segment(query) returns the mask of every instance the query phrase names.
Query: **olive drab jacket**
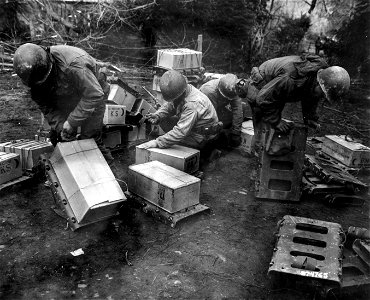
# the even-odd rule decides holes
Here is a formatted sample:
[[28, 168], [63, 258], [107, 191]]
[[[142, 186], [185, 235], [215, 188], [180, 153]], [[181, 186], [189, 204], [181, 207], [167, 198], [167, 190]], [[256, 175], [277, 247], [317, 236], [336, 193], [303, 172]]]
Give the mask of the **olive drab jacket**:
[[67, 119], [72, 127], [76, 128], [79, 126], [93, 114], [96, 109], [100, 109], [104, 104], [104, 91], [107, 87], [99, 83], [99, 67], [96, 61], [88, 53], [81, 49], [75, 47], [63, 45], [58, 45], [49, 47], [49, 56], [53, 63], [52, 71], [46, 81], [42, 84], [31, 88], [31, 94], [32, 98], [39, 106], [53, 130], [61, 131], [63, 124]]
[[208, 138], [201, 133], [201, 129], [208, 126], [216, 125], [218, 122], [218, 118], [214, 108], [207, 96], [206, 96], [193, 86], [189, 85], [188, 84], [185, 99], [176, 106], [171, 102], [167, 102], [153, 115], [157, 115], [161, 119], [172, 116], [177, 116], [179, 119], [176, 125], [170, 131], [156, 139], [159, 148], [166, 148], [172, 145], [180, 143], [188, 137], [190, 137], [200, 145]]
[[286, 103], [301, 101], [303, 116], [305, 123], [309, 120], [317, 121], [318, 118], [316, 110], [320, 99], [313, 96], [313, 90], [318, 82], [316, 78], [318, 69], [324, 69], [329, 66], [325, 60], [319, 56], [315, 55], [308, 55], [306, 56], [289, 56], [272, 59], [265, 62], [258, 67], [253, 68], [251, 74], [251, 78], [254, 84], [257, 89], [253, 99], [248, 99], [251, 103], [261, 110], [263, 120], [275, 126], [281, 121], [281, 113]]
[[214, 79], [205, 83], [200, 87], [200, 91], [204, 93], [211, 101], [216, 110], [217, 114], [222, 122], [222, 110], [229, 106], [232, 114], [232, 125], [231, 129], [234, 134], [241, 134], [242, 123], [243, 121], [243, 116], [242, 101], [240, 97], [236, 97], [234, 100], [230, 100], [222, 96], [218, 89], [219, 79]]

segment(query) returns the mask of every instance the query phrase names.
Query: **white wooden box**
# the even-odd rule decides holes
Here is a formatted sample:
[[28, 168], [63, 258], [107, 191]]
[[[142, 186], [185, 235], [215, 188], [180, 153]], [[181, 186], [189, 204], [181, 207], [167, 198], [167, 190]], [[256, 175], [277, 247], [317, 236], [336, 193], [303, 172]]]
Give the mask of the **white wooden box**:
[[336, 159], [345, 165], [349, 167], [360, 168], [370, 168], [370, 148], [365, 146], [360, 143], [348, 139], [343, 135], [326, 135], [322, 145], [322, 151], [332, 157]]
[[137, 99], [135, 104], [132, 109], [133, 112], [138, 113], [139, 113], [144, 116], [149, 113], [153, 113], [156, 112], [156, 109], [149, 103], [145, 100], [143, 99]]
[[87, 139], [78, 141], [58, 143], [50, 159], [50, 163], [57, 179], [57, 185], [61, 187], [68, 203], [69, 204], [78, 223], [91, 223], [115, 215], [120, 205], [126, 198], [107, 163], [93, 139]]
[[239, 148], [242, 153], [245, 154], [251, 154], [252, 152], [252, 148], [254, 137], [254, 133], [253, 122], [254, 121], [250, 120], [242, 123], [241, 140], [241, 144]]
[[117, 84], [111, 84], [110, 91], [107, 101], [112, 101], [119, 105], [123, 105], [125, 106], [127, 111], [131, 111], [133, 106], [134, 106], [136, 100], [135, 96], [128, 92]]
[[21, 166], [23, 170], [32, 170], [39, 162], [39, 155], [46, 153], [51, 153], [54, 148], [50, 142], [39, 141], [31, 140], [20, 140], [18, 141], [13, 141], [0, 144], [0, 151], [8, 153], [15, 153], [20, 155], [21, 162]]
[[199, 204], [200, 186], [200, 179], [157, 161], [153, 161], [142, 164], [134, 165], [129, 166], [129, 176], [128, 185], [129, 191], [158, 206], [170, 213], [174, 213], [197, 204]]
[[116, 105], [106, 104], [105, 112], [104, 114], [103, 123], [106, 125], [120, 125], [125, 124], [126, 112], [126, 107], [123, 105]]
[[11, 153], [0, 152], [0, 184], [4, 183], [22, 176], [22, 170], [21, 166], [20, 155], [19, 154]]
[[157, 66], [162, 68], [178, 70], [181, 69], [199, 69], [202, 65], [202, 52], [189, 49], [185, 48], [180, 48], [178, 49], [164, 49], [158, 50], [157, 57]]
[[200, 151], [198, 150], [178, 145], [174, 145], [170, 148], [163, 149], [157, 148], [143, 149], [140, 145], [136, 147], [136, 156], [135, 163], [139, 164], [151, 161], [159, 161], [167, 165], [190, 174], [195, 172], [199, 170]]

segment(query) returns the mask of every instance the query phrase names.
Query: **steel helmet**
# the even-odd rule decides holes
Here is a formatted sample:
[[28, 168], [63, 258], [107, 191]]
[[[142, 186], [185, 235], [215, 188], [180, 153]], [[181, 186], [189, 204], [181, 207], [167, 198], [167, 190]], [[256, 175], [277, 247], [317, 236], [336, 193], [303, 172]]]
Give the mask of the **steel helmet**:
[[336, 100], [348, 92], [350, 85], [350, 77], [348, 73], [344, 68], [337, 66], [333, 66], [325, 69], [320, 69], [317, 74], [317, 78], [318, 82], [326, 97], [331, 103]]
[[160, 79], [159, 84], [160, 89], [164, 100], [169, 102], [173, 101], [183, 94], [186, 91], [187, 87], [187, 82], [184, 76], [182, 75], [177, 71], [173, 70], [169, 70], [164, 73]]
[[43, 83], [47, 78], [51, 72], [52, 64], [47, 52], [40, 46], [31, 43], [27, 43], [20, 46], [16, 51], [14, 55], [13, 63], [14, 69], [17, 74], [27, 86], [30, 86]]
[[237, 76], [233, 74], [227, 74], [219, 79], [218, 89], [221, 95], [225, 98], [229, 99], [233, 99], [238, 96], [237, 95], [236, 90]]

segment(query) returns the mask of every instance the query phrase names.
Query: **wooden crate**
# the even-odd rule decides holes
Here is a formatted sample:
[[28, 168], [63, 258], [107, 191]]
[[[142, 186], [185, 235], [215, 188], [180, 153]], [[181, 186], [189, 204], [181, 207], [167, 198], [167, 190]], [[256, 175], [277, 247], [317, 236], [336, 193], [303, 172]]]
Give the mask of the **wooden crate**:
[[322, 151], [332, 157], [349, 167], [362, 168], [370, 168], [370, 148], [365, 146], [360, 143], [348, 139], [343, 135], [326, 135], [322, 145]]
[[159, 207], [170, 213], [174, 213], [195, 205], [199, 204], [200, 186], [200, 179], [157, 161], [153, 161], [145, 163], [129, 166], [129, 179], [128, 183], [129, 191], [137, 195]]
[[161, 162], [172, 167], [190, 174], [195, 172], [199, 170], [200, 151], [198, 150], [178, 145], [174, 145], [169, 148], [163, 149], [156, 148], [144, 149], [139, 146], [136, 147], [136, 156], [135, 163], [138, 164], [156, 160]]
[[22, 170], [21, 166], [20, 155], [19, 154], [11, 153], [0, 152], [0, 184], [4, 183], [22, 176]]
[[149, 113], [153, 113], [156, 112], [156, 109], [144, 99], [137, 99], [135, 104], [132, 109], [132, 112], [136, 113], [140, 113], [143, 117], [144, 116]]

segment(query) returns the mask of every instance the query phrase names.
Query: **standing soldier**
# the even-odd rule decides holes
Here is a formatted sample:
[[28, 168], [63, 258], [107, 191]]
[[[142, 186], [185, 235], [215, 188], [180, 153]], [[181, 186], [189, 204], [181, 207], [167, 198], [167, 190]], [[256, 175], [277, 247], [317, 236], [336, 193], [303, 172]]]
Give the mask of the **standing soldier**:
[[[204, 93], [211, 101], [216, 110], [219, 119], [223, 124], [223, 129], [231, 129], [228, 137], [230, 147], [236, 147], [240, 145], [241, 141], [241, 131], [243, 119], [243, 111], [246, 107], [237, 93], [236, 87], [238, 82], [237, 76], [233, 74], [227, 74], [219, 79], [214, 79], [207, 82], [200, 87], [200, 91]], [[243, 109], [243, 103], [245, 108]]]
[[109, 91], [109, 86], [100, 72], [100, 68], [95, 59], [83, 50], [72, 46], [60, 45], [45, 48], [31, 43], [26, 43], [17, 49], [14, 56], [14, 69], [24, 84], [31, 88], [31, 97], [39, 106], [52, 129], [51, 134], [51, 140], [54, 145], [59, 141], [69, 141], [76, 137], [78, 127], [81, 127], [80, 139], [94, 138], [98, 146], [108, 163], [112, 162], [113, 158], [109, 150], [105, 148], [102, 139], [102, 130], [106, 96]]
[[[218, 117], [214, 108], [208, 97], [192, 86], [188, 84], [184, 76], [174, 70], [169, 70], [162, 75], [159, 84], [161, 92], [166, 103], [156, 112], [147, 115], [148, 120], [153, 124], [168, 124], [171, 119], [175, 121], [176, 125], [172, 126], [166, 126], [172, 129], [162, 136], [141, 145], [143, 149], [154, 148], [167, 148], [175, 144], [180, 144], [201, 150], [205, 149], [208, 144], [216, 139], [221, 126], [218, 121]], [[166, 131], [165, 126], [160, 126]]]

